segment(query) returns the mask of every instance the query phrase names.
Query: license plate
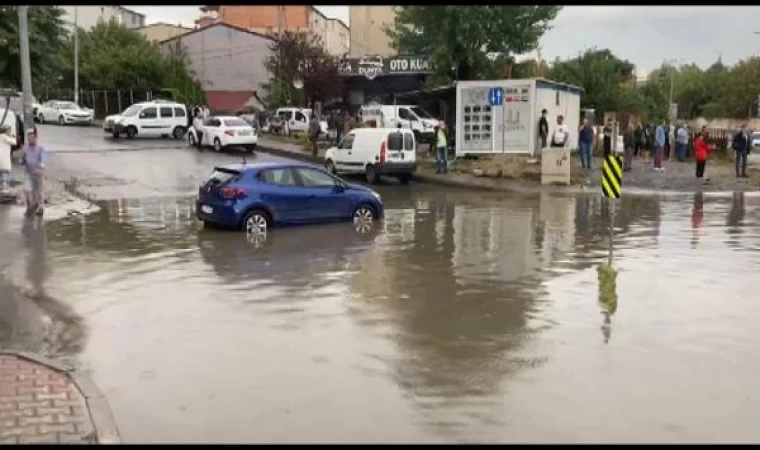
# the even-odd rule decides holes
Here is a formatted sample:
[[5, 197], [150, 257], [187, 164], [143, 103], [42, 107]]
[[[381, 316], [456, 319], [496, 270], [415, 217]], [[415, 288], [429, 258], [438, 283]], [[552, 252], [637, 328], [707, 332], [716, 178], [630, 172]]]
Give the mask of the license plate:
[[391, 158], [397, 158], [399, 157], [399, 153], [397, 152], [391, 152], [390, 155]]
[[241, 136], [246, 136], [250, 135], [250, 131], [245, 131], [245, 130], [243, 131], [239, 131], [238, 135], [239, 134]]
[[213, 208], [210, 206], [206, 205], [202, 205], [201, 207], [201, 211], [206, 214], [212, 214], [213, 212]]

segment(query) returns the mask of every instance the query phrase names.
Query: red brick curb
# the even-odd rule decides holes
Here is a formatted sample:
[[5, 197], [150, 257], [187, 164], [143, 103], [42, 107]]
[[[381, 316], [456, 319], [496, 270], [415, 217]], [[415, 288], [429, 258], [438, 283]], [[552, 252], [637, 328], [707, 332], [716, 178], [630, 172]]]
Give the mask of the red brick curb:
[[104, 395], [90, 379], [67, 365], [36, 355], [20, 352], [0, 351], [0, 443], [84, 443], [113, 444], [121, 443], [118, 430]]

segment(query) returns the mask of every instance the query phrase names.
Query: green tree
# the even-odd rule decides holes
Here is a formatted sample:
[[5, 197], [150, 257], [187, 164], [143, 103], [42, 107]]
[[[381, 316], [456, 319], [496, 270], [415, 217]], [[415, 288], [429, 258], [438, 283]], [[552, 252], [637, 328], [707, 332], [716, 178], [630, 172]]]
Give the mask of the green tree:
[[620, 111], [640, 108], [640, 102], [636, 98], [634, 66], [631, 62], [617, 58], [607, 49], [588, 49], [582, 54], [575, 58], [564, 61], [556, 60], [548, 73], [550, 79], [583, 87], [585, 91], [582, 97], [582, 107], [587, 108], [594, 108], [600, 117], [606, 112]]
[[[203, 93], [201, 88], [189, 66], [186, 50], [178, 41], [162, 51], [158, 46], [146, 40], [141, 33], [113, 21], [99, 23], [90, 30], [79, 29], [79, 84], [82, 89], [107, 90], [151, 90], [157, 93], [162, 92], [178, 101], [186, 103], [200, 103], [203, 99]], [[73, 38], [69, 38], [58, 67], [61, 74], [61, 82], [59, 86], [73, 86], [74, 74], [74, 51]]]
[[756, 111], [757, 100], [760, 93], [760, 57], [753, 57], [741, 61], [732, 68], [728, 75], [727, 79], [724, 102], [725, 106], [724, 112], [730, 117], [739, 118], [747, 118], [751, 111]]
[[486, 56], [490, 53], [498, 53], [506, 58], [531, 51], [537, 47], [540, 37], [550, 28], [550, 24], [562, 7], [555, 6], [400, 6], [393, 25], [385, 30], [399, 54], [428, 55], [433, 63], [433, 77], [442, 83], [446, 81], [480, 79], [486, 76], [494, 66], [493, 62]]
[[[163, 59], [157, 47], [149, 42], [138, 32], [114, 21], [99, 23], [89, 31], [79, 30], [79, 82], [82, 89], [126, 90], [133, 89], [158, 89], [162, 88]], [[74, 64], [73, 43], [69, 43], [64, 59], [64, 86], [73, 86]]]
[[[64, 13], [62, 9], [54, 6], [33, 6], [28, 9], [28, 19], [30, 50], [30, 59], [33, 85], [48, 84], [56, 82], [59, 75], [58, 70], [60, 66], [60, 56], [67, 43], [67, 31], [63, 17]], [[17, 6], [0, 6], [0, 85], [10, 86], [20, 88], [21, 84], [19, 33], [18, 31], [18, 13]]]
[[[273, 108], [285, 106], [295, 101], [329, 101], [342, 95], [344, 91], [344, 85], [339, 74], [338, 59], [327, 53], [319, 37], [309, 33], [286, 31], [279, 40], [274, 41], [270, 46], [271, 56], [265, 61], [265, 66], [272, 76], [272, 81], [265, 86], [268, 93], [268, 107]], [[299, 80], [303, 83], [302, 96], [293, 84], [295, 80]]]

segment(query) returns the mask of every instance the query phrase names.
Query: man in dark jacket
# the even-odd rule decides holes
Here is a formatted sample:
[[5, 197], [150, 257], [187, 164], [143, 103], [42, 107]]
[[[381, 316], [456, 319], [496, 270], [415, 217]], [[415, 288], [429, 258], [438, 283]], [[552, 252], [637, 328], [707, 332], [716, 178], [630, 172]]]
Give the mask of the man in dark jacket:
[[752, 138], [746, 123], [744, 124], [739, 132], [733, 138], [732, 146], [735, 151], [735, 159], [736, 177], [747, 178], [746, 170], [747, 166], [747, 158], [752, 146]]
[[549, 130], [548, 123], [547, 118], [546, 120], [547, 110], [543, 108], [541, 117], [539, 120], [539, 135], [541, 142], [541, 149], [546, 148], [547, 144], [547, 139]]

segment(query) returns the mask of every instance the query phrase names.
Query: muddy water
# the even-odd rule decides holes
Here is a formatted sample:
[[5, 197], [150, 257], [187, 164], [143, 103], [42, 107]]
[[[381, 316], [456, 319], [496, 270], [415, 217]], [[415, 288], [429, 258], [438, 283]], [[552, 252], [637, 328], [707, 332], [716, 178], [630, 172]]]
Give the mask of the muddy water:
[[546, 195], [532, 197], [389, 187], [384, 193], [388, 216], [368, 234], [356, 234], [349, 224], [275, 230], [264, 243], [252, 243], [239, 233], [202, 230], [193, 219], [191, 198], [111, 202], [95, 215], [48, 224], [44, 243], [48, 269], [41, 280], [22, 262], [10, 272], [17, 281], [35, 283], [75, 310], [87, 332], [77, 358], [106, 393], [126, 442], [726, 442], [759, 440], [757, 374], [760, 369], [760, 300], [756, 275], [760, 267], [760, 197], [742, 196], [628, 196], [616, 210], [614, 264], [618, 272], [615, 296], [600, 302], [596, 267], [608, 257], [606, 206], [595, 196], [561, 197]]

